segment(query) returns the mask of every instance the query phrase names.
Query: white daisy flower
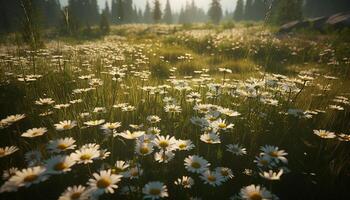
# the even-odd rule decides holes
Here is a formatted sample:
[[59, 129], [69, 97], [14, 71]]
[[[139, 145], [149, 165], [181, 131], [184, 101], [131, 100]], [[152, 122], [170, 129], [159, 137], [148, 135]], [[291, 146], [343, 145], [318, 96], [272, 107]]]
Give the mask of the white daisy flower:
[[75, 149], [76, 145], [73, 143], [77, 142], [71, 137], [66, 137], [68, 138], [63, 138], [54, 140], [50, 140], [47, 146], [47, 149], [51, 152], [55, 153], [59, 153], [65, 151]]
[[48, 174], [60, 174], [65, 173], [71, 171], [71, 167], [77, 162], [71, 157], [69, 156], [57, 155], [59, 156], [54, 156], [44, 162], [46, 163], [45, 165]]
[[283, 169], [281, 169], [277, 172], [273, 172], [275, 171], [270, 170], [267, 172], [264, 171], [264, 172], [259, 173], [259, 175], [263, 178], [267, 179], [268, 180], [280, 180], [280, 176], [281, 177], [283, 173]]
[[200, 177], [204, 182], [206, 184], [208, 184], [214, 187], [219, 186], [224, 182], [224, 178], [222, 177], [221, 173], [218, 173], [214, 171], [214, 172], [209, 171], [211, 170], [206, 170], [206, 171], [202, 173]]
[[313, 130], [314, 134], [317, 135], [322, 138], [327, 139], [332, 139], [336, 137], [336, 134], [333, 132], [328, 131], [324, 130]]
[[142, 190], [143, 194], [145, 194], [144, 199], [151, 199], [153, 200], [161, 198], [168, 197], [168, 193], [166, 185], [165, 185], [161, 182], [157, 181], [155, 182], [150, 182], [145, 185]]
[[273, 196], [267, 189], [258, 185], [257, 186], [253, 185], [249, 185], [249, 186], [244, 187], [241, 189], [239, 194], [242, 200], [272, 200]]
[[36, 184], [43, 181], [47, 180], [48, 176], [45, 172], [46, 172], [46, 168], [39, 166], [36, 167], [28, 168], [21, 170], [18, 171], [0, 188], [0, 193], [6, 191], [10, 192], [11, 191], [17, 191], [18, 188], [23, 187], [28, 187], [32, 185], [32, 184]]
[[219, 135], [215, 133], [211, 132], [212, 133], [205, 133], [200, 136], [200, 140], [206, 143], [211, 144], [216, 144], [221, 143]]
[[191, 177], [185, 176], [182, 177], [177, 179], [174, 183], [175, 185], [179, 185], [183, 187], [184, 188], [190, 188], [194, 185], [194, 181]]
[[105, 193], [109, 193], [113, 194], [115, 189], [119, 188], [118, 187], [117, 182], [118, 184], [121, 180], [122, 176], [120, 175], [113, 174], [112, 175], [111, 170], [103, 170], [98, 173], [94, 173], [93, 176], [95, 178], [89, 179], [89, 183], [88, 183], [92, 192], [97, 195]]
[[0, 148], [0, 158], [10, 155], [14, 153], [19, 150], [18, 147], [14, 146], [8, 146]]
[[77, 122], [75, 121], [67, 120], [63, 120], [65, 121], [61, 121], [57, 124], [54, 124], [56, 130], [60, 131], [69, 130], [75, 127], [76, 125], [77, 127]]
[[246, 155], [247, 153], [246, 148], [245, 148], [239, 144], [229, 144], [227, 145], [226, 146], [226, 151], [233, 153], [235, 155], [239, 156]]
[[78, 150], [71, 154], [71, 157], [75, 160], [76, 160], [78, 164], [82, 164], [81, 163], [85, 164], [92, 163], [94, 159], [98, 159], [100, 155], [100, 151], [98, 149], [94, 148], [80, 148], [82, 149]]
[[210, 165], [210, 163], [202, 157], [195, 155], [191, 155], [193, 156], [189, 156], [184, 160], [185, 162], [185, 168], [190, 172], [197, 173], [201, 173], [208, 170], [208, 168]]
[[29, 129], [20, 136], [24, 137], [28, 137], [31, 138], [41, 136], [45, 133], [47, 132], [47, 128], [43, 127], [39, 128], [35, 128]]
[[88, 199], [88, 194], [86, 188], [86, 187], [79, 185], [77, 186], [68, 187], [61, 195], [58, 200], [84, 200]]

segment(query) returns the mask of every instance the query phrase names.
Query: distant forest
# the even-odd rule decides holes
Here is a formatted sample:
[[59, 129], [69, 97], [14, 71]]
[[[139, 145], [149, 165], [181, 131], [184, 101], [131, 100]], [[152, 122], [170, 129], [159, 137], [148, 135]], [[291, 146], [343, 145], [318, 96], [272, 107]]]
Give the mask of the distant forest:
[[350, 0], [238, 0], [235, 12], [227, 12], [220, 4], [220, 0], [213, 0], [208, 11], [202, 9], [197, 6], [194, 1], [189, 0], [187, 4], [178, 12], [174, 13], [168, 0], [165, 5], [161, 5], [159, 0], [147, 0], [146, 8], [142, 9], [138, 8], [133, 4], [133, 0], [112, 0], [111, 6], [106, 2], [105, 10], [100, 11], [96, 0], [69, 0], [67, 7], [61, 7], [59, 0], [0, 0], [0, 32], [12, 32], [21, 29], [29, 18], [35, 22], [36, 27], [39, 23], [42, 28], [57, 28], [75, 30], [84, 27], [89, 27], [103, 23], [117, 24], [136, 23], [182, 23], [180, 24], [212, 21], [218, 23], [223, 20], [233, 20], [237, 21], [246, 20], [255, 21], [268, 20], [272, 23], [281, 24], [293, 20], [309, 17], [316, 17], [330, 15], [335, 13], [349, 10], [350, 6]]

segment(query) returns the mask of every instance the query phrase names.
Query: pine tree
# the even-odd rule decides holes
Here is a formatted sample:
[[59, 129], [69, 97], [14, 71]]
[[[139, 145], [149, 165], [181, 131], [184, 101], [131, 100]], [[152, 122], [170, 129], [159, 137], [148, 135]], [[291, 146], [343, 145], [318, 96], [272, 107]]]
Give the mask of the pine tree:
[[45, 4], [44, 14], [46, 19], [46, 25], [49, 27], [56, 26], [59, 24], [61, 15], [61, 9], [60, 2], [57, 0], [52, 0], [50, 1], [46, 1]]
[[123, 3], [124, 4], [122, 0], [117, 0], [116, 3], [116, 14], [117, 20], [116, 18], [116, 23], [120, 24], [124, 22], [124, 7]]
[[145, 10], [143, 18], [144, 18], [144, 22], [147, 23], [151, 23], [152, 21], [152, 17], [150, 5], [148, 0], [146, 3], [146, 5]]
[[156, 22], [156, 23], [160, 21], [162, 17], [162, 15], [161, 6], [159, 0], [155, 0], [154, 3], [153, 18], [154, 22]]
[[272, 18], [274, 23], [279, 24], [283, 24], [292, 21], [296, 20], [300, 20], [302, 17], [302, 5], [303, 1], [301, 0], [280, 0], [277, 4], [274, 11], [273, 10]]
[[180, 11], [179, 16], [178, 23], [183, 24], [187, 23], [186, 22], [185, 17], [185, 12], [183, 6]]
[[107, 18], [109, 23], [111, 21], [112, 17], [111, 11], [107, 0], [105, 3], [105, 10], [104, 8], [103, 13], [105, 13], [105, 14]]
[[116, 0], [112, 0], [111, 5], [111, 19], [112, 23], [116, 22], [117, 20], [117, 2]]
[[133, 3], [133, 1], [131, 0], [125, 0], [123, 1], [124, 3], [123, 7], [124, 11], [124, 22], [127, 23], [132, 23], [134, 21], [133, 17], [134, 19]]
[[164, 22], [168, 24], [169, 24], [173, 23], [173, 19], [171, 7], [169, 0], [167, 0], [166, 6], [164, 12]]
[[244, 15], [244, 4], [243, 0], [238, 0], [237, 3], [236, 8], [234, 12], [234, 20], [239, 21], [243, 19]]
[[244, 19], [247, 20], [252, 20], [254, 14], [253, 11], [253, 0], [246, 0], [245, 9], [244, 8], [245, 12], [244, 10], [245, 14], [243, 15], [245, 15]]
[[252, 7], [253, 14], [252, 19], [255, 20], [259, 21], [260, 20], [264, 20], [266, 15], [267, 8], [264, 2], [264, 0], [255, 0]]
[[106, 34], [108, 34], [110, 30], [109, 20], [108, 17], [109, 13], [109, 9], [107, 6], [101, 14], [100, 21], [100, 29], [101, 33]]
[[218, 24], [220, 21], [222, 17], [222, 6], [221, 8], [220, 0], [212, 0], [209, 11], [208, 10], [208, 14], [213, 22], [213, 23]]

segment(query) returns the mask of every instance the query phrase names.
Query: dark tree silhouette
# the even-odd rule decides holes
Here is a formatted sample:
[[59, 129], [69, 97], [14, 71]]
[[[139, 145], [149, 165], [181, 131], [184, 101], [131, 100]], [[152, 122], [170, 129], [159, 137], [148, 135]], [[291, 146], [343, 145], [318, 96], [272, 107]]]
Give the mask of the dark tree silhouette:
[[221, 19], [223, 14], [222, 13], [222, 8], [220, 2], [220, 0], [212, 0], [208, 13], [208, 14], [210, 17], [213, 23], [217, 24], [219, 23]]

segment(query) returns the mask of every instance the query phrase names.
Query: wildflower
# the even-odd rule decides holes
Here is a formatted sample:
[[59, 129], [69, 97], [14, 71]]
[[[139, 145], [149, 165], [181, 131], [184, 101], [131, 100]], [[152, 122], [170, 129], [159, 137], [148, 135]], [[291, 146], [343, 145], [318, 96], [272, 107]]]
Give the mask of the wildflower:
[[210, 125], [213, 129], [218, 130], [223, 130], [232, 129], [234, 125], [235, 124], [227, 124], [225, 120], [219, 119], [211, 123], [211, 125]]
[[161, 121], [161, 118], [155, 115], [150, 115], [152, 116], [148, 116], [147, 119], [151, 124], [157, 123]]
[[177, 179], [174, 183], [175, 185], [179, 185], [183, 187], [184, 188], [190, 188], [194, 185], [194, 181], [191, 177], [185, 176], [182, 177]]
[[28, 168], [21, 170], [19, 170], [0, 188], [0, 192], [9, 191], [16, 191], [20, 187], [28, 187], [34, 184], [47, 180], [48, 177], [45, 172], [46, 172], [46, 168], [39, 166], [36, 167]]
[[224, 178], [222, 177], [221, 173], [218, 173], [214, 171], [215, 172], [211, 172], [210, 170], [206, 170], [208, 171], [203, 172], [200, 177], [205, 183], [215, 187], [218, 186], [219, 186], [224, 182]]
[[80, 185], [76, 186], [68, 187], [60, 196], [58, 200], [83, 200], [88, 199], [88, 195], [86, 187]]
[[168, 136], [170, 135], [164, 136], [160, 136], [159, 134], [155, 140], [154, 139], [154, 144], [159, 148], [165, 150], [172, 150], [176, 147], [174, 146], [176, 143], [176, 139], [173, 137]]
[[44, 99], [40, 98], [38, 99], [40, 100], [35, 101], [35, 104], [40, 105], [50, 105], [56, 102], [51, 98], [42, 98]]
[[177, 140], [176, 145], [177, 149], [181, 151], [184, 150], [188, 151], [194, 148], [196, 146], [190, 141], [192, 140]]
[[280, 180], [280, 178], [283, 173], [283, 169], [281, 169], [277, 172], [272, 172], [274, 171], [270, 170], [267, 172], [264, 171], [264, 172], [259, 173], [260, 176], [268, 180]]
[[47, 147], [48, 150], [54, 153], [59, 153], [67, 150], [71, 150], [75, 148], [77, 146], [73, 143], [75, 143], [75, 140], [71, 137], [66, 137], [68, 138], [63, 138], [54, 140], [50, 140]]
[[246, 155], [247, 153], [246, 148], [245, 148], [238, 144], [229, 144], [227, 145], [226, 146], [226, 151], [233, 153], [235, 155], [239, 156]]
[[77, 125], [76, 121], [66, 120], [64, 121], [62, 121], [57, 124], [54, 124], [54, 125], [56, 129], [56, 130], [60, 131], [69, 130], [73, 128]]
[[112, 174], [111, 171], [112, 170], [103, 170], [98, 173], [94, 173], [93, 176], [95, 178], [89, 179], [89, 183], [88, 183], [91, 188], [90, 188], [93, 193], [98, 194], [109, 193], [113, 194], [114, 193], [114, 189], [118, 188], [117, 182], [118, 184], [121, 180], [121, 175]]
[[8, 146], [0, 148], [0, 158], [10, 155], [14, 153], [19, 150], [18, 147], [14, 146]]
[[82, 163], [85, 164], [92, 163], [94, 159], [95, 159], [99, 158], [100, 154], [100, 151], [96, 148], [80, 148], [82, 149], [78, 150], [71, 154], [71, 157], [75, 160], [76, 160], [78, 164]]
[[201, 157], [196, 155], [191, 155], [193, 156], [189, 156], [184, 160], [185, 162], [185, 168], [190, 172], [197, 173], [201, 173], [207, 170], [210, 165], [210, 163], [208, 163], [208, 161]]
[[282, 163], [287, 163], [288, 161], [285, 156], [289, 154], [284, 151], [285, 150], [279, 150], [279, 148], [274, 146], [266, 145], [260, 148], [262, 152], [261, 155], [263, 156], [267, 156], [271, 158], [277, 163], [280, 161], [284, 162]]
[[126, 139], [127, 139], [131, 140], [136, 139], [140, 137], [146, 133], [143, 131], [137, 131], [131, 132], [128, 130], [126, 131], [125, 131], [119, 134], [122, 137]]
[[336, 137], [335, 133], [333, 132], [328, 131], [324, 130], [315, 130], [313, 131], [315, 135], [317, 135], [322, 138], [327, 139], [332, 139]]
[[104, 123], [106, 121], [102, 119], [100, 120], [95, 120], [84, 122], [84, 124], [90, 127], [92, 127], [100, 125]]
[[28, 137], [32, 138], [33, 137], [37, 137], [42, 135], [47, 132], [47, 129], [43, 127], [39, 128], [37, 128], [29, 129], [20, 136], [24, 137]]
[[230, 169], [226, 167], [217, 167], [215, 170], [215, 172], [221, 174], [221, 175], [223, 179], [223, 181], [226, 181], [233, 178], [234, 176], [231, 169]]
[[163, 163], [167, 163], [174, 158], [175, 154], [171, 151], [167, 151], [161, 150], [160, 152], [156, 152], [154, 155], [155, 160], [160, 163], [165, 162]]
[[152, 200], [161, 198], [166, 197], [168, 197], [168, 193], [166, 185], [165, 185], [161, 182], [158, 181], [154, 182], [150, 182], [145, 185], [142, 190], [143, 194], [145, 194], [144, 199], [152, 199]]
[[74, 159], [71, 157], [70, 156], [66, 156], [58, 155], [59, 156], [54, 156], [47, 160], [45, 165], [48, 174], [58, 174], [65, 173], [71, 171], [71, 167], [76, 163]]
[[166, 105], [164, 109], [166, 111], [164, 112], [171, 113], [180, 113], [181, 111], [181, 107], [173, 104], [169, 104], [171, 105]]
[[240, 194], [241, 199], [246, 200], [271, 200], [273, 196], [272, 195], [267, 189], [258, 185], [257, 186], [253, 185], [248, 185], [250, 186], [243, 187], [240, 191], [239, 196]]
[[120, 160], [118, 162], [117, 160], [112, 170], [112, 173], [115, 174], [119, 174], [123, 175], [130, 166], [129, 164], [124, 161]]
[[135, 146], [135, 152], [139, 155], [145, 156], [151, 154], [153, 151], [153, 145], [152, 143], [138, 142], [137, 142]]
[[211, 132], [212, 133], [207, 133], [203, 134], [200, 136], [200, 140], [206, 143], [211, 144], [216, 144], [221, 143], [219, 135], [215, 133]]

